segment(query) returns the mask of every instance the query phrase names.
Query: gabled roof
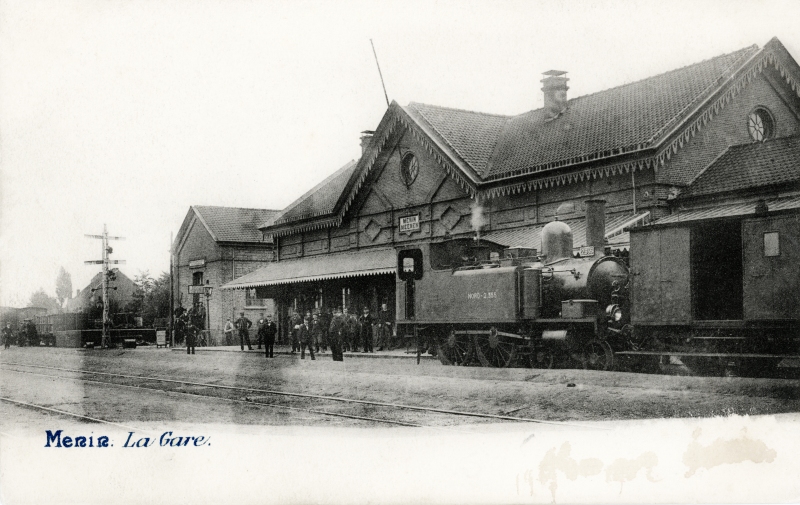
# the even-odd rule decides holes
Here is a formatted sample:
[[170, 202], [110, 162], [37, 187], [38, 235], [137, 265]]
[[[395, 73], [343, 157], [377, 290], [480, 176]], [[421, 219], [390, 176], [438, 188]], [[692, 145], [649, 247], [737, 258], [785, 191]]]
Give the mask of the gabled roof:
[[356, 195], [399, 126], [408, 130], [455, 181], [471, 195], [486, 198], [523, 191], [535, 190], [663, 165], [767, 67], [774, 67], [790, 88], [800, 93], [800, 68], [776, 37], [760, 49], [755, 45], [643, 80], [569, 100], [565, 111], [552, 121], [543, 108], [515, 116], [495, 115], [415, 103], [402, 107], [392, 101], [359, 163], [345, 167], [299, 199], [275, 221], [274, 233], [283, 234], [340, 224]]
[[744, 190], [752, 188], [794, 183], [800, 182], [800, 136], [787, 137], [729, 147], [724, 153], [698, 175], [680, 197], [686, 198]]
[[277, 215], [272, 223], [262, 223], [262, 228], [273, 224], [277, 225], [325, 215], [333, 212], [343, 193], [357, 165], [356, 160], [351, 160], [332, 174], [296, 200]]
[[445, 143], [449, 146], [485, 180], [499, 179], [507, 176], [541, 171], [566, 164], [627, 153], [653, 146], [705, 99], [717, 91], [721, 84], [759, 50], [756, 45], [636, 82], [568, 100], [566, 111], [552, 121], [547, 110], [542, 108], [514, 116], [498, 116], [416, 103], [407, 106], [409, 114], [426, 122]]
[[278, 210], [240, 208], [234, 207], [205, 206], [191, 206], [199, 219], [216, 242], [236, 242], [245, 243], [262, 242], [262, 234], [259, 227], [279, 214]]

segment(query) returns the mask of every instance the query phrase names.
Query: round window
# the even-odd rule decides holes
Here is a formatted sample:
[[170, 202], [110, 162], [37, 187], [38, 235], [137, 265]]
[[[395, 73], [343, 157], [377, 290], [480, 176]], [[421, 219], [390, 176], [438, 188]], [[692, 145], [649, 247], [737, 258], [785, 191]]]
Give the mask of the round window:
[[748, 131], [750, 136], [754, 141], [761, 142], [772, 137], [774, 132], [774, 123], [771, 114], [765, 108], [757, 108], [750, 113], [748, 117]]
[[406, 186], [409, 187], [413, 183], [417, 176], [419, 171], [418, 161], [412, 153], [408, 153], [402, 157], [401, 164], [401, 176]]

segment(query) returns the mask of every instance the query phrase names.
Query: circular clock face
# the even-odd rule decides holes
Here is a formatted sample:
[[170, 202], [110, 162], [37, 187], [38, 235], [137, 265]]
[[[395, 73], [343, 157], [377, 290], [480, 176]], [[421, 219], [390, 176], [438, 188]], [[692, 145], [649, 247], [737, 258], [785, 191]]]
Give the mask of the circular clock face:
[[748, 115], [748, 133], [753, 140], [759, 142], [769, 139], [772, 135], [773, 129], [773, 123], [770, 115], [765, 109], [756, 109]]
[[409, 187], [415, 180], [419, 172], [419, 166], [416, 158], [411, 152], [402, 157], [401, 166], [401, 176], [406, 186]]

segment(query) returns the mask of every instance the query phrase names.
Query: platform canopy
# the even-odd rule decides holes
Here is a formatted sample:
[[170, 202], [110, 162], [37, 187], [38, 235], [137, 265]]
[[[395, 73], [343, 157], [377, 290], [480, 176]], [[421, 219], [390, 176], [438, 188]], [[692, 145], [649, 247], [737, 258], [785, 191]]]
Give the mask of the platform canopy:
[[397, 264], [396, 251], [392, 248], [381, 248], [320, 255], [280, 261], [268, 264], [267, 266], [232, 281], [222, 286], [222, 289], [242, 289], [266, 286], [332, 279], [395, 273]]
[[[545, 225], [541, 224], [533, 227], [524, 227], [486, 232], [480, 237], [508, 247], [519, 247], [541, 249], [541, 233]], [[647, 222], [649, 218], [649, 212], [645, 212], [634, 215], [624, 214], [613, 216], [607, 219], [605, 237], [609, 245], [614, 248], [627, 248], [629, 244], [629, 236], [627, 229]], [[584, 218], [563, 220], [572, 229], [574, 249], [586, 244], [586, 223]]]
[[[754, 215], [759, 204], [758, 200], [754, 199], [750, 201], [721, 204], [713, 203], [706, 207], [686, 209], [679, 209], [672, 214], [650, 223], [654, 226], [676, 224], [696, 221], [731, 218]], [[764, 199], [767, 211], [784, 211], [800, 208], [800, 195], [769, 198]]]

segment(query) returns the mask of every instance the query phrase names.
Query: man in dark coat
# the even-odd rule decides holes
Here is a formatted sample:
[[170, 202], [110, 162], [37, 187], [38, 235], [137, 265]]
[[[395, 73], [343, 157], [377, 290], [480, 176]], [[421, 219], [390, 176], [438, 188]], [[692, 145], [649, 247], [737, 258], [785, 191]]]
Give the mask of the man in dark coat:
[[263, 333], [265, 348], [265, 356], [268, 358], [274, 358], [274, 345], [277, 332], [277, 327], [270, 313], [261, 330]]
[[324, 333], [325, 329], [323, 324], [318, 313], [314, 313], [312, 317], [311, 326], [311, 331], [313, 338], [315, 349], [318, 354], [322, 345], [322, 350], [327, 350], [327, 342], [323, 340], [325, 337]]
[[357, 315], [349, 313], [347, 307], [343, 307], [343, 315], [346, 325], [346, 342], [351, 352], [356, 352], [358, 347], [359, 336], [359, 325]]
[[185, 335], [187, 354], [195, 354], [195, 350], [197, 335], [199, 328], [195, 324], [197, 318], [195, 314], [195, 309], [193, 306], [183, 317], [186, 328]]
[[10, 347], [11, 341], [13, 338], [13, 331], [11, 328], [11, 324], [7, 323], [5, 327], [2, 331], [2, 337], [5, 349], [8, 349]]
[[26, 330], [28, 345], [31, 346], [39, 346], [39, 338], [37, 330], [35, 325], [32, 320], [28, 320], [27, 323]]
[[370, 314], [369, 307], [364, 307], [362, 315], [359, 318], [360, 333], [364, 348], [364, 353], [374, 353], [373, 342], [373, 318]]
[[311, 360], [315, 360], [313, 337], [309, 319], [305, 318], [299, 329], [298, 335], [301, 347], [301, 359], [305, 359], [305, 351], [307, 345], [308, 347]]
[[329, 343], [329, 336], [328, 338], [331, 323], [333, 317], [330, 309], [322, 309], [319, 315], [319, 319], [321, 326], [322, 338], [321, 343], [323, 351], [327, 351]]
[[328, 337], [331, 348], [332, 358], [335, 361], [343, 361], [342, 344], [346, 331], [346, 322], [341, 310], [337, 307], [335, 310], [329, 330]]
[[379, 351], [386, 349], [386, 350], [390, 350], [394, 347], [392, 341], [392, 329], [393, 319], [390, 312], [388, 311], [387, 304], [384, 303], [378, 312], [376, 320], [378, 327], [378, 341]]
[[236, 320], [235, 325], [238, 331], [240, 338], [240, 345], [242, 352], [244, 349], [244, 344], [246, 340], [248, 347], [249, 350], [253, 350], [250, 340], [249, 335], [249, 330], [252, 325], [252, 321], [245, 317], [244, 312], [240, 312], [240, 317]]

